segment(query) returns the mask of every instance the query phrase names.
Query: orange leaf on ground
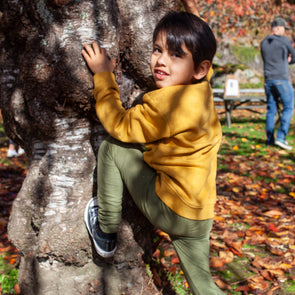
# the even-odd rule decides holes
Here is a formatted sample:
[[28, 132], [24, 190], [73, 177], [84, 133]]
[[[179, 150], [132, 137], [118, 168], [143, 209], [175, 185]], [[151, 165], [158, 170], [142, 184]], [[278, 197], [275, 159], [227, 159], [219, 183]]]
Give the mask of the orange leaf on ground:
[[225, 290], [229, 290], [231, 289], [230, 285], [221, 279], [219, 278], [214, 278], [214, 280], [217, 286], [222, 289]]
[[[273, 275], [277, 277], [284, 277], [285, 275], [284, 271], [279, 269], [273, 269], [268, 271]], [[287, 278], [286, 279], [287, 281]]]
[[230, 230], [225, 230], [222, 236], [222, 237], [225, 241], [227, 243], [230, 241], [236, 240], [238, 239], [238, 235], [234, 232], [228, 231]]
[[264, 267], [265, 265], [265, 259], [262, 258], [258, 256], [255, 256], [254, 261], [253, 259], [252, 264], [255, 268], [259, 268], [257, 269]]
[[216, 222], [221, 221], [225, 221], [225, 218], [221, 216], [215, 215], [213, 219], [215, 223]]
[[2, 248], [0, 248], [0, 252], [8, 252], [13, 250], [13, 249], [12, 245], [9, 245], [9, 246]]
[[176, 255], [176, 252], [173, 250], [168, 249], [164, 251], [164, 256], [168, 257], [174, 255]]
[[219, 257], [212, 257], [210, 260], [210, 267], [215, 268], [221, 268], [225, 263], [224, 259], [222, 259]]
[[276, 286], [272, 288], [267, 292], [267, 294], [265, 295], [273, 295], [273, 292], [278, 289], [280, 289], [280, 286]]
[[264, 280], [263, 276], [256, 276], [249, 279], [249, 287], [254, 290], [259, 290], [266, 291], [269, 287], [270, 284]]
[[274, 210], [270, 210], [266, 212], [264, 212], [264, 216], [265, 215], [268, 217], [276, 218], [280, 217], [283, 213], [279, 210], [273, 209]]
[[270, 281], [274, 280], [273, 279], [269, 271], [267, 270], [261, 270], [260, 273], [266, 280]]
[[174, 257], [176, 258], [171, 259], [171, 263], [175, 264], [179, 264], [180, 262], [178, 257]]
[[153, 257], [158, 258], [160, 255], [160, 250], [157, 248], [153, 254]]
[[16, 263], [16, 259], [10, 259], [9, 261], [9, 265], [10, 264], [12, 265]]
[[278, 232], [279, 231], [275, 225], [276, 224], [270, 223], [267, 227], [267, 229], [274, 232]]
[[292, 269], [293, 267], [293, 265], [284, 263], [282, 263], [281, 265], [280, 263], [280, 268], [284, 270]]
[[248, 236], [248, 231], [251, 231], [256, 233], [260, 235], [263, 235], [265, 230], [265, 228], [261, 226], [251, 226], [253, 227], [249, 228], [246, 232]]
[[234, 241], [231, 243], [231, 247], [235, 248], [235, 249], [241, 253], [242, 253], [242, 248], [244, 244], [244, 242], [242, 241]]
[[221, 248], [224, 249], [226, 248], [226, 245], [223, 243], [219, 242], [215, 240], [211, 240], [210, 243], [210, 247], [213, 248], [217, 249], [217, 250]]
[[177, 269], [177, 268], [176, 264], [173, 264], [173, 265], [167, 268], [167, 272], [168, 271], [171, 273], [175, 274]]
[[256, 245], [263, 244], [265, 242], [266, 238], [266, 236], [264, 235], [260, 235], [256, 233], [253, 233], [252, 231], [253, 236], [252, 234], [249, 238], [248, 234], [248, 230], [247, 232], [247, 236], [245, 240], [245, 243], [249, 245]]
[[235, 289], [235, 292], [247, 292], [251, 291], [250, 287], [247, 285], [242, 285], [244, 286], [240, 286]]
[[19, 284], [17, 284], [14, 286], [14, 290], [17, 295], [20, 294], [21, 294], [21, 293], [20, 289]]
[[158, 230], [156, 231], [158, 235], [164, 238], [169, 241], [171, 241], [170, 236], [166, 233], [160, 230]]
[[232, 253], [240, 257], [244, 256], [243, 255], [243, 253], [235, 248], [231, 246], [230, 245], [229, 249]]
[[224, 260], [226, 262], [224, 263], [229, 263], [233, 261], [234, 260], [234, 256], [232, 252], [228, 251], [220, 251], [219, 254], [220, 258]]
[[288, 245], [282, 240], [284, 239], [268, 239], [265, 241], [267, 249], [272, 253], [276, 255], [282, 256], [283, 255], [288, 251]]

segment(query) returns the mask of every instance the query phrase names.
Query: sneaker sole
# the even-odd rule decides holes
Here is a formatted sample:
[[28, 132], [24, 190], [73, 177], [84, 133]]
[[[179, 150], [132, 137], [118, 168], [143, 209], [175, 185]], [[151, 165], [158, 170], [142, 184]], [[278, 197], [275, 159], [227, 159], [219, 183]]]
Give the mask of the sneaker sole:
[[279, 141], [275, 141], [275, 145], [276, 145], [284, 149], [288, 150], [292, 150], [292, 147], [291, 146], [287, 146], [287, 145]]
[[95, 247], [97, 253], [104, 258], [108, 258], [113, 257], [115, 252], [117, 248], [117, 246], [115, 246], [115, 247], [112, 251], [108, 252], [105, 251], [99, 247], [99, 246], [94, 239], [92, 234], [90, 225], [88, 219], [88, 211], [90, 206], [93, 201], [93, 199], [91, 199], [87, 204], [87, 205], [84, 211], [84, 221], [86, 225], [88, 231], [91, 237]]

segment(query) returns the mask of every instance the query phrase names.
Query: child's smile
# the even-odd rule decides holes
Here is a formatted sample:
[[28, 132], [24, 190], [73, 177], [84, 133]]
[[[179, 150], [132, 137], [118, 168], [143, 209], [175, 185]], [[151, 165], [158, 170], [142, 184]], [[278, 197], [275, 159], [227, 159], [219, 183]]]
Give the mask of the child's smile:
[[196, 74], [198, 72], [194, 69], [194, 65], [193, 58], [191, 53], [183, 43], [182, 48], [184, 54], [180, 54], [175, 52], [171, 52], [168, 48], [166, 41], [166, 33], [159, 33], [155, 42], [153, 46], [153, 53], [152, 53], [150, 65], [153, 77], [158, 88], [161, 88], [169, 86], [191, 84], [196, 78]]
[[165, 71], [155, 70], [155, 75], [157, 80], [161, 80], [166, 79], [164, 78], [168, 76], [168, 75]]

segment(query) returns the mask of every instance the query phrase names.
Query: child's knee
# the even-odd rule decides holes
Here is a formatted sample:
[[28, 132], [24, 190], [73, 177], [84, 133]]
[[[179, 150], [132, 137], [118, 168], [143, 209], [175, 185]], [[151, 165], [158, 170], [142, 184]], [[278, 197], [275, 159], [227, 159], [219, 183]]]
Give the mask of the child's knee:
[[100, 146], [99, 145], [98, 156], [98, 162], [99, 160], [99, 159], [103, 159], [110, 158], [110, 156], [112, 153], [112, 148], [113, 142], [112, 144], [112, 139], [110, 136], [103, 140], [102, 142]]

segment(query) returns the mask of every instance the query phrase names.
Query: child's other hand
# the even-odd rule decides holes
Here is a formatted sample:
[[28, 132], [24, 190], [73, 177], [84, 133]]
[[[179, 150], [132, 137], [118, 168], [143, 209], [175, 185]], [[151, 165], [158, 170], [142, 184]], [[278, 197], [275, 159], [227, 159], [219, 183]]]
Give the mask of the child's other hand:
[[186, 11], [190, 13], [194, 14], [199, 17], [200, 16], [199, 13], [196, 3], [196, 1], [194, 0], [181, 0], [183, 4]]
[[82, 44], [84, 45], [84, 49], [82, 50], [82, 54], [85, 59], [87, 63], [87, 64], [93, 73], [94, 74], [102, 72], [113, 72], [113, 71], [115, 67], [115, 60], [109, 58], [105, 49], [104, 48], [100, 48], [96, 42], [92, 42], [92, 48], [91, 46], [87, 44]]

